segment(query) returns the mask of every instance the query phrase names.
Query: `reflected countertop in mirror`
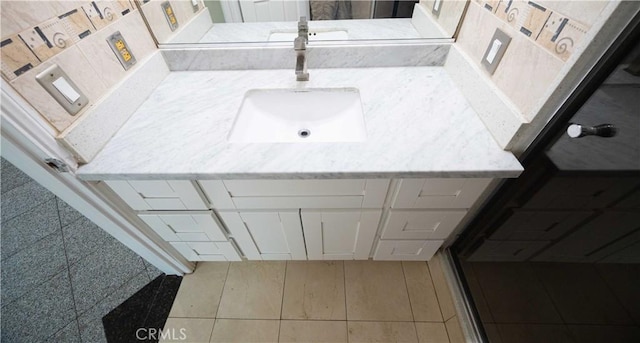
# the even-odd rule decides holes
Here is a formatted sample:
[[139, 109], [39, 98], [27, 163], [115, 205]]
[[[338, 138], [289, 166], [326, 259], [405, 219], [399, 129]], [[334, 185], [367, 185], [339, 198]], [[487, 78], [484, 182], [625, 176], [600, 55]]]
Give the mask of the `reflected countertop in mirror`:
[[[314, 40], [313, 34], [329, 32], [345, 32], [349, 40], [396, 39], [411, 39], [422, 38], [412, 24], [410, 19], [387, 19], [365, 20], [337, 20], [315, 21], [309, 22], [310, 41]], [[297, 33], [297, 22], [257, 22], [255, 23], [226, 23], [213, 25], [209, 31], [200, 39], [198, 43], [225, 42], [251, 42], [280, 41], [281, 39], [273, 37], [278, 33]], [[293, 41], [292, 37], [286, 41]], [[277, 37], [286, 37], [280, 35]], [[330, 36], [328, 40], [332, 40]]]
[[161, 47], [172, 44], [283, 42], [292, 41], [297, 33], [297, 20], [303, 16], [309, 18], [309, 41], [358, 41], [426, 39], [451, 39], [466, 5], [466, 1], [454, 0], [445, 1], [415, 0], [266, 0], [256, 1], [232, 0], [138, 0], [138, 4], [152, 33]]

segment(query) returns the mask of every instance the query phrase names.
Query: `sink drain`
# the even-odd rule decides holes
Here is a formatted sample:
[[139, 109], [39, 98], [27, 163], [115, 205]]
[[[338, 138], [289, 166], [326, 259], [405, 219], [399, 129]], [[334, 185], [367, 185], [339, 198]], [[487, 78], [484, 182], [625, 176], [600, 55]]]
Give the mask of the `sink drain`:
[[306, 129], [302, 129], [298, 131], [298, 136], [302, 138], [306, 138], [310, 136], [311, 133], [310, 130]]

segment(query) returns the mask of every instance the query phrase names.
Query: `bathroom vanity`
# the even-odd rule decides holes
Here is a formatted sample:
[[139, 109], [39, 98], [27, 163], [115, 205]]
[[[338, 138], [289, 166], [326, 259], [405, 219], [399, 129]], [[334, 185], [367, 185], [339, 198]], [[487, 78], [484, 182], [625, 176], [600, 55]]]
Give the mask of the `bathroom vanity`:
[[[388, 68], [310, 69], [310, 81], [297, 83], [293, 70], [191, 71], [171, 73], [93, 160], [79, 169], [78, 177], [102, 186], [103, 191], [138, 219], [137, 224], [147, 235], [166, 242], [190, 261], [251, 260], [325, 260], [336, 259], [429, 260], [447, 238], [451, 236], [483, 193], [490, 191], [492, 179], [517, 177], [523, 169], [513, 155], [501, 149], [442, 67], [395, 67]], [[353, 142], [349, 130], [323, 141], [296, 140], [230, 141], [229, 137], [238, 113], [250, 91], [271, 89], [310, 92], [320, 89], [357, 89], [366, 132], [364, 138]], [[300, 119], [289, 118], [293, 128], [298, 124], [310, 129], [312, 137], [317, 123], [306, 121], [305, 113], [300, 113]]]

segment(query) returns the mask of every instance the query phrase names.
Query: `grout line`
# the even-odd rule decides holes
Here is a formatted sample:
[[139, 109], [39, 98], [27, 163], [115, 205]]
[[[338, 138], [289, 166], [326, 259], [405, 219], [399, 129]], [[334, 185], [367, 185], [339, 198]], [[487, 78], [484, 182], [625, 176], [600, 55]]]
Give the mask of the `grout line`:
[[61, 220], [59, 204], [58, 205], [57, 197], [54, 196], [55, 206], [60, 226], [59, 230], [60, 234], [63, 244], [63, 249], [64, 251], [67, 270], [67, 274], [70, 286], [71, 292], [72, 302], [73, 300], [75, 315], [76, 313], [75, 319], [78, 330], [79, 339], [82, 341], [81, 332], [78, 319], [80, 315], [79, 316], [78, 310], [74, 288], [74, 285], [71, 276], [70, 265], [67, 251], [65, 238]]
[[[154, 295], [150, 302], [144, 319], [142, 322], [142, 327], [146, 327], [145, 323], [146, 324], [150, 315], [151, 311], [152, 310], [159, 293], [160, 293], [167, 277], [166, 274], [162, 279], [157, 289], [155, 290]], [[165, 323], [166, 325], [166, 320]]]
[[627, 314], [633, 323], [638, 324], [639, 324], [631, 313], [624, 304], [623, 299], [619, 298], [618, 296], [607, 280], [596, 265], [597, 264], [594, 263], [590, 264], [595, 271], [598, 276], [602, 281], [612, 297], [616, 300], [621, 307]]
[[344, 260], [342, 261], [343, 267], [343, 282], [344, 292], [345, 298], [344, 296], [345, 314], [345, 320], [347, 321], [349, 320], [348, 316], [347, 297], [346, 277], [346, 264]]
[[285, 271], [283, 281], [281, 297], [281, 306], [279, 318], [280, 320], [284, 319], [282, 317], [284, 302], [284, 294], [286, 281], [286, 277], [289, 261], [285, 261]]
[[[1, 220], [1, 223], [5, 223], [20, 216], [45, 203], [52, 200], [55, 200], [56, 196], [47, 189], [45, 188], [45, 190], [50, 193], [52, 197], [43, 201], [34, 204], [30, 207], [23, 211], [8, 218], [4, 218], [4, 216]], [[32, 182], [37, 184], [41, 187], [44, 188], [44, 187], [37, 182], [35, 180], [31, 179], [32, 180], [24, 184], [2, 194], [3, 197], [6, 197], [5, 194], [10, 192], [16, 189], [24, 186]]]
[[565, 319], [558, 306], [551, 295], [547, 287], [538, 271], [533, 266], [532, 262], [525, 262], [525, 267], [529, 269], [533, 276], [538, 282], [542, 287], [542, 289], [547, 297], [551, 303], [554, 309], [565, 326], [568, 324]]
[[[222, 290], [218, 299], [218, 304], [214, 315], [214, 319], [218, 319], [218, 316], [220, 308], [224, 294], [224, 290], [226, 286], [226, 283], [228, 279], [230, 269], [233, 262], [227, 262], [227, 269], [225, 274], [225, 278], [222, 286]], [[195, 274], [195, 269], [194, 272]], [[177, 295], [176, 298], [177, 300]]]
[[[482, 318], [480, 318], [482, 323], [494, 323], [495, 321], [493, 313], [491, 309], [491, 306], [485, 294], [485, 291], [480, 280], [479, 274], [475, 269], [474, 264], [479, 262], [467, 262], [471, 271], [471, 273], [475, 279], [479, 289], [480, 293], [479, 295], [483, 301], [490, 317], [490, 321], [482, 321]], [[467, 280], [469, 279], [466, 274], [465, 270], [462, 267], [462, 273]], [[471, 287], [469, 287], [472, 302], [476, 300], [472, 299], [474, 298], [473, 292], [471, 291]], [[478, 312], [478, 316], [481, 317], [479, 311]], [[476, 311], [478, 306], [476, 304]], [[471, 282], [467, 281], [469, 284]]]
[[415, 316], [413, 312], [411, 297], [409, 293], [406, 277], [406, 274], [404, 268], [404, 263], [401, 261], [400, 260], [400, 265], [403, 276], [403, 280], [405, 283], [405, 288], [409, 302], [411, 314], [413, 320], [415, 323]]
[[439, 298], [437, 288], [434, 281], [434, 277], [432, 273], [431, 267], [429, 265], [427, 261], [425, 261], [429, 273], [430, 279], [436, 298], [436, 299], [443, 323], [447, 322], [446, 321], [444, 317], [444, 314], [442, 310], [441, 301]]
[[[19, 253], [40, 242], [46, 238], [56, 233], [54, 232], [53, 232], [33, 242], [29, 243], [29, 245], [19, 249], [10, 255], [6, 255], [2, 256], [2, 260], [6, 262], [8, 260]], [[1, 223], [2, 225], [6, 225], [7, 223], [28, 212], [35, 209], [37, 207], [43, 206], [43, 205], [50, 201], [48, 201], [41, 203], [35, 207], [17, 216], [7, 220], [5, 222], [4, 218]], [[60, 221], [59, 214], [57, 208], [57, 201], [56, 203], [56, 214], [58, 217], [60, 223]], [[53, 200], [49, 200], [55, 202], [55, 199], [51, 199]]]

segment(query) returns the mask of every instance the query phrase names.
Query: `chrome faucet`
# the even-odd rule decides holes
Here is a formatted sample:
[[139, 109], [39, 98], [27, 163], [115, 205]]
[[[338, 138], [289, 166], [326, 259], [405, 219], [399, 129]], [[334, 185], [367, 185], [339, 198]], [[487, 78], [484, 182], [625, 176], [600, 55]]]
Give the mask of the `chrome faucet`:
[[294, 49], [296, 52], [296, 81], [309, 81], [309, 73], [307, 72], [306, 49], [306, 45], [308, 42], [308, 25], [306, 17], [303, 15], [298, 23], [298, 37], [295, 38], [294, 43]]

